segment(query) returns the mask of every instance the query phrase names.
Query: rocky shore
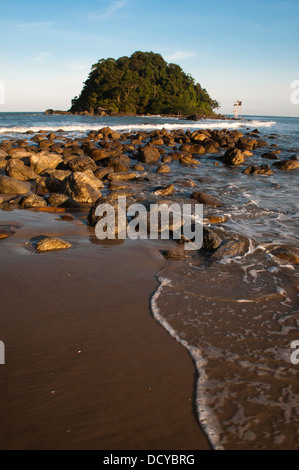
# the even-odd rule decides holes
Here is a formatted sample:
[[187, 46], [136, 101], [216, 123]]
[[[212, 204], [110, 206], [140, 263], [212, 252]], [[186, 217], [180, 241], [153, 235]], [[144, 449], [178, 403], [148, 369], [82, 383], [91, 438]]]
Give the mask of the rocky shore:
[[[181, 130], [170, 131], [162, 130], [120, 133], [105, 127], [80, 138], [71, 138], [65, 135], [63, 129], [56, 133], [51, 133], [41, 130], [31, 137], [29, 131], [24, 139], [14, 140], [5, 140], [0, 143], [0, 203], [2, 207], [17, 207], [42, 211], [55, 211], [88, 209], [87, 223], [92, 226], [96, 225], [97, 219], [94, 215], [95, 208], [103, 201], [115, 205], [118, 196], [126, 196], [128, 203], [141, 202], [148, 206], [154, 202], [202, 203], [207, 209], [225, 207], [225, 201], [213, 194], [200, 190], [200, 180], [197, 176], [182, 179], [175, 184], [170, 180], [174, 166], [192, 170], [204, 163], [203, 156], [213, 162], [215, 172], [222, 166], [235, 169], [251, 177], [255, 175], [270, 175], [274, 172], [296, 170], [299, 166], [296, 154], [288, 158], [281, 158], [277, 144], [269, 141], [273, 136], [269, 135], [269, 140], [261, 139], [258, 130], [243, 132], [236, 130], [198, 130], [193, 132]], [[206, 228], [202, 252], [212, 260], [243, 253], [246, 249], [246, 243], [242, 240], [231, 240], [229, 234], [216, 234], [214, 229]], [[224, 216], [207, 212], [206, 221], [210, 224], [223, 224], [226, 220]], [[255, 155], [268, 163], [256, 164]], [[177, 191], [178, 187], [185, 188], [184, 197]], [[54, 239], [53, 248], [69, 246], [58, 244]], [[292, 258], [295, 254], [280, 255]], [[44, 246], [51, 247], [49, 240]], [[165, 256], [176, 258], [175, 254]]]

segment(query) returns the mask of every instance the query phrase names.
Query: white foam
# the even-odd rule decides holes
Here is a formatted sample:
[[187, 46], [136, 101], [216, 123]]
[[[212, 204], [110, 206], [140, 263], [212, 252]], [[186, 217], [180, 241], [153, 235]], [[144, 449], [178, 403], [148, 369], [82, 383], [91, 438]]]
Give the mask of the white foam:
[[24, 133], [28, 131], [32, 131], [35, 133], [42, 129], [51, 132], [56, 132], [62, 128], [66, 132], [86, 132], [94, 130], [98, 130], [104, 127], [109, 126], [111, 130], [127, 132], [134, 131], [149, 131], [163, 128], [169, 131], [179, 129], [221, 129], [225, 128], [233, 130], [242, 128], [245, 124], [246, 127], [270, 127], [276, 123], [273, 121], [269, 121], [265, 122], [261, 121], [249, 121], [245, 123], [241, 121], [206, 120], [193, 122], [177, 120], [175, 123], [161, 123], [157, 124], [151, 123], [137, 124], [118, 124], [114, 125], [109, 121], [99, 121], [98, 123], [88, 124], [63, 124], [62, 121], [59, 125], [53, 126], [42, 123], [38, 126], [26, 126], [0, 127], [0, 134], [17, 133]]

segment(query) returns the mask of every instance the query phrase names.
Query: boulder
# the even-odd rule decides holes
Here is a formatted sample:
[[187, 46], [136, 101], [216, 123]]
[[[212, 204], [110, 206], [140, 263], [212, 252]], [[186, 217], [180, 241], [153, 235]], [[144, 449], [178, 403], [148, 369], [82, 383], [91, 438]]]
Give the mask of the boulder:
[[285, 170], [293, 170], [299, 168], [299, 161], [291, 159], [292, 160], [285, 160], [277, 162], [272, 165], [276, 166], [278, 169]]
[[174, 184], [171, 184], [171, 185], [164, 187], [160, 187], [155, 190], [154, 193], [157, 196], [167, 196], [173, 194], [174, 190]]
[[159, 166], [158, 167], [156, 171], [158, 173], [167, 173], [171, 172], [171, 168], [168, 166], [170, 165], [162, 164]]
[[70, 170], [74, 172], [81, 172], [87, 170], [91, 170], [93, 171], [97, 169], [97, 165], [93, 159], [87, 156], [78, 156], [70, 160], [68, 160], [67, 164]]
[[215, 233], [215, 232], [208, 228], [204, 227], [203, 232], [203, 242], [202, 244], [201, 251], [205, 251], [209, 252], [214, 251], [221, 245], [222, 241], [221, 237]]
[[46, 200], [42, 197], [32, 193], [33, 194], [30, 194], [21, 199], [20, 203], [19, 203], [22, 208], [39, 207], [45, 207], [48, 205], [47, 204]]
[[139, 161], [143, 162], [144, 163], [153, 163], [159, 161], [161, 155], [158, 149], [152, 146], [148, 145], [145, 146], [140, 149], [139, 150], [138, 157]]
[[239, 240], [231, 240], [222, 245], [212, 254], [210, 258], [212, 261], [216, 260], [220, 260], [224, 258], [229, 258], [235, 256], [236, 256], [242, 253], [245, 247], [245, 243], [243, 241]]
[[52, 207], [76, 208], [80, 205], [70, 197], [65, 194], [57, 193], [52, 193], [48, 198], [48, 204]]
[[199, 203], [215, 207], [220, 207], [224, 205], [222, 201], [218, 198], [204, 192], [196, 192], [192, 194], [192, 198], [196, 199]]
[[225, 153], [223, 157], [223, 162], [230, 165], [238, 165], [243, 163], [244, 161], [244, 156], [239, 148], [229, 148]]
[[8, 176], [0, 175], [0, 193], [7, 194], [25, 194], [29, 193], [31, 189], [31, 185], [29, 183], [22, 181], [17, 180]]
[[57, 168], [58, 165], [63, 162], [63, 159], [58, 155], [54, 153], [46, 152], [41, 152], [30, 156], [30, 166], [35, 172], [39, 174], [41, 173], [45, 170], [49, 168], [54, 169], [52, 168]]
[[262, 165], [258, 166], [256, 165], [252, 165], [254, 166], [250, 166], [243, 170], [243, 173], [248, 174], [253, 174], [268, 175], [272, 175], [273, 173], [269, 165]]
[[101, 197], [101, 193], [97, 185], [94, 180], [87, 175], [81, 172], [75, 172], [64, 179], [62, 187], [63, 193], [69, 196], [79, 203], [92, 203]]
[[8, 161], [6, 168], [6, 174], [12, 178], [22, 181], [33, 180], [37, 179], [38, 177], [37, 173], [36, 173], [21, 160], [17, 159], [12, 159]]

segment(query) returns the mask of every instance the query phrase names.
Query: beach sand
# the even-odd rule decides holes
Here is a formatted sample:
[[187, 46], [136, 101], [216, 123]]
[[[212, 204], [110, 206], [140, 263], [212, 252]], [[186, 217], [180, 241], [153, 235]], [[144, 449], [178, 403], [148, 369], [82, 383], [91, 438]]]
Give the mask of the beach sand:
[[[0, 339], [5, 342], [6, 364], [0, 367], [0, 449], [54, 449], [157, 450], [162, 449], [175, 450], [210, 449], [209, 444], [198, 424], [193, 403], [196, 371], [186, 350], [170, 336], [153, 318], [150, 311], [150, 298], [158, 284], [155, 274], [164, 264], [159, 241], [128, 241], [119, 245], [102, 245], [95, 239], [94, 230], [83, 223], [86, 214], [78, 212], [74, 221], [62, 221], [61, 214], [17, 210], [1, 212], [1, 223], [20, 226], [15, 235], [0, 241], [1, 273], [0, 293], [1, 303], [1, 326]], [[59, 236], [72, 244], [71, 249], [46, 253], [36, 253], [31, 238], [40, 235]], [[163, 248], [173, 246], [173, 242], [163, 241]]]

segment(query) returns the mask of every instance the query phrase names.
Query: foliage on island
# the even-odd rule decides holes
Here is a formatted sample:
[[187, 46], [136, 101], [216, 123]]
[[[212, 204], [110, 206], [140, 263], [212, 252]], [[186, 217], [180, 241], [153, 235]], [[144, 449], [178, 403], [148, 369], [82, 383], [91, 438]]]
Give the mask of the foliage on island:
[[207, 116], [213, 115], [213, 110], [219, 107], [218, 102], [212, 99], [206, 90], [196, 83], [193, 77], [185, 73], [180, 66], [172, 63], [167, 63], [160, 54], [149, 52], [143, 52], [137, 51], [129, 57], [125, 56], [116, 60], [112, 58], [99, 60], [92, 68], [79, 97], [75, 97], [72, 101], [71, 112], [79, 112], [86, 111], [98, 113], [100, 109], [107, 109], [114, 113], [143, 114], [169, 114], [180, 115], [197, 114]]

